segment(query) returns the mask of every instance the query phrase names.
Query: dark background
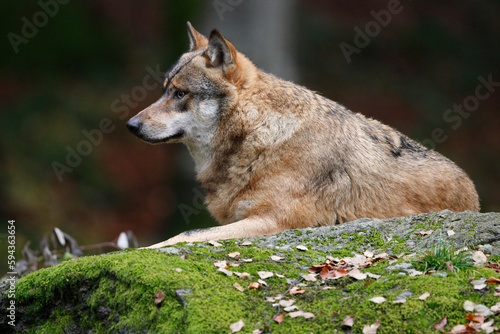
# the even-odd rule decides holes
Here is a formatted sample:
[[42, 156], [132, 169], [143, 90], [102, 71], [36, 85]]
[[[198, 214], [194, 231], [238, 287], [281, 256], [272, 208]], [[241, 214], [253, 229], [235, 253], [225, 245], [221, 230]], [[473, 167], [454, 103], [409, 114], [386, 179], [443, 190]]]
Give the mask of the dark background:
[[[42, 237], [57, 226], [84, 244], [113, 240], [121, 231], [133, 230], [142, 246], [161, 241], [184, 230], [217, 224], [204, 209], [200, 209], [199, 186], [195, 181], [193, 165], [186, 148], [181, 144], [152, 146], [140, 142], [125, 129], [126, 120], [156, 100], [161, 94], [161, 88], [145, 90], [143, 81], [148, 75], [147, 67], [167, 70], [188, 47], [186, 24], [188, 20], [206, 36], [213, 27], [218, 29], [261, 68], [317, 91], [355, 111], [383, 121], [415, 139], [427, 143], [436, 128], [447, 138], [435, 148], [464, 168], [475, 182], [481, 199], [482, 211], [500, 211], [500, 201], [497, 190], [500, 186], [500, 116], [500, 86], [458, 125], [443, 119], [446, 110], [474, 95], [480, 76], [499, 82], [500, 1], [401, 1], [388, 24], [370, 38], [370, 42], [353, 54], [349, 64], [339, 46], [343, 42], [355, 47], [356, 26], [364, 32], [367, 24], [375, 19], [371, 11], [387, 10], [393, 1], [277, 1], [224, 0], [214, 1], [152, 1], [108, 0], [70, 1], [65, 4], [47, 1], [4, 1], [0, 8], [0, 25], [3, 36], [0, 45], [0, 185], [0, 255], [6, 254], [7, 220], [15, 218], [17, 255], [28, 240], [35, 249]], [[52, 166], [55, 161], [64, 165], [69, 149], [74, 150], [87, 139], [81, 131], [99, 129], [100, 120], [108, 118], [113, 126], [71, 172], [64, 173], [60, 182]], [[23, 36], [23, 29], [34, 36], [14, 48], [8, 35]], [[39, 24], [36, 33], [26, 30], [26, 22]], [[2, 260], [0, 268], [5, 269], [6, 261]]]

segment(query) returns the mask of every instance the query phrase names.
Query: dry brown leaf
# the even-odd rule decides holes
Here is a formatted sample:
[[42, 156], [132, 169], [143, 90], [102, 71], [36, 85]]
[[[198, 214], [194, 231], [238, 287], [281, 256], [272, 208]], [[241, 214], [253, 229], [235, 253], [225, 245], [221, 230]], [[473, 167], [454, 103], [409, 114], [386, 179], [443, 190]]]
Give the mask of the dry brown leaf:
[[433, 230], [430, 230], [426, 231], [421, 231], [417, 233], [420, 233], [422, 235], [429, 235], [433, 233]]
[[452, 236], [456, 234], [455, 233], [453, 230], [447, 230], [447, 234], [448, 236]]
[[366, 275], [371, 278], [377, 279], [381, 277], [381, 275], [375, 274], [368, 272], [367, 271]]
[[230, 325], [230, 328], [233, 333], [241, 331], [241, 330], [244, 326], [244, 323], [242, 319], [239, 320], [239, 321]]
[[180, 268], [176, 268], [175, 271], [179, 273], [181, 273], [183, 270]]
[[226, 268], [228, 266], [227, 261], [218, 261], [214, 263], [214, 267], [215, 266], [219, 268]]
[[285, 313], [283, 313], [277, 316], [274, 316], [273, 319], [275, 322], [279, 323], [283, 322]]
[[210, 240], [207, 242], [211, 245], [215, 247], [219, 247], [223, 246], [222, 244], [214, 240]]
[[352, 327], [354, 323], [354, 316], [350, 315], [347, 315], [343, 320], [341, 324], [341, 327]]
[[430, 293], [428, 292], [426, 292], [424, 293], [417, 298], [420, 300], [426, 300], [430, 295]]
[[474, 302], [467, 300], [465, 302], [464, 300], [463, 308], [465, 311], [472, 312], [474, 311], [476, 304]]
[[468, 321], [470, 321], [478, 323], [484, 323], [484, 317], [480, 315], [476, 315], [472, 313], [470, 313], [466, 315], [465, 319]]
[[284, 257], [273, 255], [271, 255], [270, 258], [274, 261], [279, 261], [283, 259], [284, 259]]
[[367, 274], [361, 273], [359, 269], [355, 268], [356, 269], [353, 269], [349, 272], [348, 273], [349, 276], [355, 278], [357, 280], [363, 280], [367, 278]]
[[298, 311], [289, 313], [288, 315], [293, 318], [295, 318], [303, 315], [305, 313], [301, 310]]
[[317, 281], [316, 277], [313, 277], [315, 276], [310, 274], [306, 274], [301, 276], [304, 280], [312, 282]]
[[400, 303], [398, 304], [402, 304], [406, 303], [406, 299], [401, 299], [393, 301], [393, 303], [397, 304]]
[[237, 289], [238, 291], [243, 292], [245, 291], [243, 287], [239, 284], [238, 283], [234, 283], [233, 286], [233, 287]]
[[297, 249], [302, 251], [306, 251], [309, 249], [304, 245], [299, 245], [295, 247], [297, 248]]
[[437, 330], [439, 330], [445, 327], [447, 323], [447, 318], [446, 316], [442, 318], [439, 322], [435, 323], [434, 324], [434, 328]]
[[452, 261], [448, 261], [444, 264], [446, 264], [446, 270], [449, 272], [453, 272], [454, 270], [453, 262]]
[[161, 290], [158, 289], [155, 294], [154, 305], [158, 305], [163, 301], [165, 297], [165, 293]]
[[485, 282], [485, 283], [490, 284], [500, 284], [500, 279], [493, 277], [488, 278]]
[[284, 307], [287, 307], [292, 306], [295, 301], [294, 299], [291, 299], [287, 300], [280, 300], [279, 304]]
[[486, 262], [487, 260], [487, 258], [485, 254], [481, 251], [475, 251], [474, 253], [473, 251], [472, 257], [475, 262], [478, 263]]
[[228, 257], [235, 258], [239, 256], [241, 254], [238, 252], [232, 252], [234, 253], [230, 253], [229, 252]]
[[375, 334], [377, 333], [377, 329], [380, 327], [380, 323], [378, 319], [374, 324], [370, 325], [367, 325], [363, 327], [363, 334]]
[[386, 299], [384, 297], [380, 296], [376, 297], [374, 297], [370, 299], [369, 300], [377, 304], [380, 304], [386, 301]]
[[253, 262], [253, 259], [249, 258], [240, 258], [240, 262], [241, 261], [249, 263], [247, 262]]
[[294, 288], [290, 289], [289, 294], [294, 295], [300, 294], [304, 294], [306, 291], [307, 290], [303, 290], [297, 287], [292, 287]]
[[240, 272], [235, 272], [233, 273], [241, 279], [247, 279], [251, 276], [250, 275], [248, 272], [238, 273]]
[[374, 253], [368, 250], [367, 250], [362, 254], [368, 258], [372, 258], [374, 254], [372, 254]]
[[258, 283], [259, 283], [263, 286], [267, 287], [268, 286], [267, 282], [263, 281], [265, 280], [259, 279], [258, 278]]
[[263, 271], [258, 271], [257, 273], [261, 279], [266, 279], [273, 276], [275, 275], [271, 272]]
[[456, 325], [450, 330], [449, 334], [457, 334], [466, 333], [467, 328], [466, 327], [465, 325]]
[[257, 282], [252, 282], [251, 284], [250, 282], [249, 289], [257, 289], [259, 288], [261, 284], [260, 284]]
[[244, 242], [238, 245], [243, 246], [253, 245], [252, 244], [252, 242], [248, 241], [244, 241]]
[[228, 276], [232, 276], [233, 272], [224, 268], [218, 268], [218, 271], [222, 272], [226, 275]]
[[292, 305], [292, 306], [285, 307], [284, 310], [284, 311], [289, 312], [299, 309], [298, 308], [296, 305]]

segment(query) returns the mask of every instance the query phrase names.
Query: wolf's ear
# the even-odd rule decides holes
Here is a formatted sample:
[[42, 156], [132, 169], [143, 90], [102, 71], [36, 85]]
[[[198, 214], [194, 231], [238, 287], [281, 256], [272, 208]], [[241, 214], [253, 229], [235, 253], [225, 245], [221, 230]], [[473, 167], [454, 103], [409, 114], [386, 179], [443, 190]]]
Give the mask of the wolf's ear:
[[234, 46], [226, 39], [223, 36], [218, 30], [214, 29], [210, 35], [208, 47], [206, 54], [209, 59], [210, 63], [213, 67], [222, 66], [226, 67], [230, 65], [235, 64], [236, 66], [236, 60], [237, 52]]
[[208, 39], [204, 36], [194, 29], [190, 22], [189, 21], [187, 22], [189, 41], [190, 39], [190, 52], [193, 51], [197, 50], [208, 45]]

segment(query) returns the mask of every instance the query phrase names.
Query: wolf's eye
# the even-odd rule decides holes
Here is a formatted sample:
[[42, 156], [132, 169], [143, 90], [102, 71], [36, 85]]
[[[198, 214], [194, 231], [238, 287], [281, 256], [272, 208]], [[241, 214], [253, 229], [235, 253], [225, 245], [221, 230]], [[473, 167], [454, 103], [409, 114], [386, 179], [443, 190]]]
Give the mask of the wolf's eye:
[[174, 92], [174, 98], [178, 99], [182, 99], [188, 92], [183, 90], [178, 90]]

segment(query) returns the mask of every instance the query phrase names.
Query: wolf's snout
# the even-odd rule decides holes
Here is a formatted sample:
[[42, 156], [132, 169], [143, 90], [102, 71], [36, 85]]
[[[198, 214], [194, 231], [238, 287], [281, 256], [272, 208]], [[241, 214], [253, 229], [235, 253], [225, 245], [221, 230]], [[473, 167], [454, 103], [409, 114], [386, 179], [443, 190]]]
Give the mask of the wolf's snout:
[[139, 120], [135, 118], [133, 118], [129, 120], [126, 125], [129, 131], [135, 135], [138, 135], [143, 125], [143, 123]]

